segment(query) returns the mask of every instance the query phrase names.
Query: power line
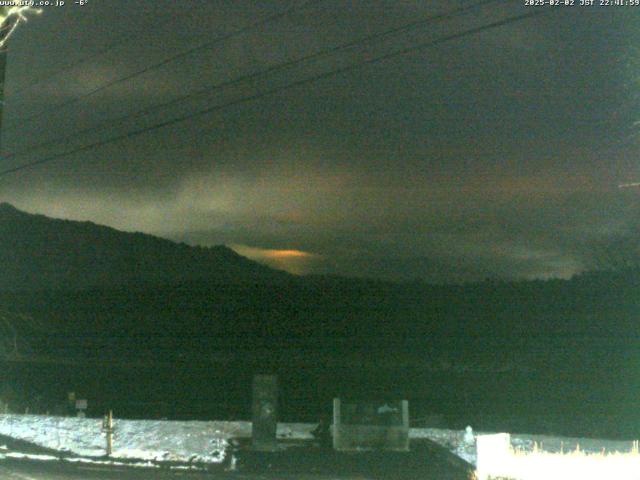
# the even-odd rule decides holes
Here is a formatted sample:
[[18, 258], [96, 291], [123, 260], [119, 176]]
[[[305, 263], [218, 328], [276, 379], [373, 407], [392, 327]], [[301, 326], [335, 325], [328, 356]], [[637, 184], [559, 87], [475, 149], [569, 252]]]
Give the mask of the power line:
[[185, 115], [154, 124], [154, 125], [111, 137], [97, 142], [79, 147], [5, 170], [0, 171], [0, 177], [60, 159], [75, 154], [101, 147], [112, 143], [137, 137], [146, 133], [199, 117], [240, 104], [249, 102], [296, 87], [349, 72], [363, 66], [380, 62], [394, 57], [409, 54], [433, 46], [500, 27], [550, 12], [550, 8], [510, 17], [481, 26], [472, 28], [399, 50], [368, 59], [343, 67], [300, 80], [222, 104], [213, 106]]
[[434, 22], [451, 19], [473, 10], [480, 8], [492, 3], [502, 3], [510, 0], [482, 0], [482, 1], [456, 8], [444, 13], [437, 14], [388, 30], [373, 34], [332, 47], [328, 48], [282, 63], [226, 81], [180, 96], [166, 102], [146, 107], [138, 111], [104, 121], [96, 125], [78, 131], [60, 139], [53, 139], [27, 148], [19, 152], [2, 156], [0, 160], [8, 160], [36, 150], [72, 140], [77, 136], [102, 130], [106, 127], [110, 127], [115, 123], [121, 124], [126, 121], [144, 116], [154, 111], [178, 104], [201, 95], [274, 73], [308, 61], [318, 59], [366, 43], [402, 33]]
[[[138, 32], [133, 34], [125, 35], [120, 37], [115, 41], [108, 44], [99, 50], [88, 55], [83, 56], [60, 69], [50, 72], [31, 82], [23, 88], [15, 92], [12, 92], [12, 98], [18, 97], [42, 83], [47, 82], [65, 72], [72, 70], [81, 65], [104, 55], [121, 46], [131, 42], [136, 39], [143, 38], [147, 34], [141, 35]], [[166, 25], [166, 24], [175, 22], [176, 16], [171, 17], [153, 26], [157, 29]], [[177, 16], [178, 18], [190, 13], [188, 10], [182, 10]]]
[[28, 121], [59, 110], [79, 102], [89, 97], [132, 79], [163, 67], [175, 61], [189, 56], [200, 51], [210, 48], [220, 43], [264, 25], [283, 18], [296, 10], [321, 1], [323, 0], [306, 0], [298, 5], [294, 5], [283, 11], [219, 37], [211, 41], [206, 42], [171, 56], [164, 59], [159, 62], [144, 67], [132, 73], [101, 85], [83, 94], [64, 101], [52, 106], [32, 115], [16, 119], [13, 124], [6, 127], [5, 130], [11, 131]]

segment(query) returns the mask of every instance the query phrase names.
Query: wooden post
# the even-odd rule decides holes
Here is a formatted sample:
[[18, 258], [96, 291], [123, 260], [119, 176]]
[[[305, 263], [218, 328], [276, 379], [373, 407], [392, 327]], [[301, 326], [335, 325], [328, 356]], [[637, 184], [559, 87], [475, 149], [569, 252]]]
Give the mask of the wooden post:
[[112, 412], [110, 409], [104, 421], [104, 430], [106, 433], [107, 444], [106, 447], [106, 455], [111, 457], [113, 448], [113, 417]]

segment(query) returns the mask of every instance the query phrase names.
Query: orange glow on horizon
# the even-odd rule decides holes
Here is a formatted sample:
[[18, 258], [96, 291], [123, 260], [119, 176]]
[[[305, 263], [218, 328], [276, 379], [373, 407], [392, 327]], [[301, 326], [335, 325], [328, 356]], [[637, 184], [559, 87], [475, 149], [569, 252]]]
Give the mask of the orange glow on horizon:
[[230, 245], [230, 247], [239, 254], [256, 261], [261, 262], [275, 268], [283, 270], [298, 275], [307, 274], [309, 263], [322, 257], [316, 254], [295, 249], [267, 249], [238, 244]]
[[297, 258], [311, 257], [312, 254], [302, 251], [298, 250], [264, 250], [264, 255], [268, 257], [277, 258], [284, 258], [299, 257]]

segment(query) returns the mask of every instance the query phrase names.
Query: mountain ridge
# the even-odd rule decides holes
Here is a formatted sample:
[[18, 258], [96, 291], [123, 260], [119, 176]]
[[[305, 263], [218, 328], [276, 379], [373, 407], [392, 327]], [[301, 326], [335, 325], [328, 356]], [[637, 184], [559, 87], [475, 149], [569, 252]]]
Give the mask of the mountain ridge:
[[267, 282], [282, 281], [291, 278], [290, 274], [260, 264], [244, 257], [224, 245], [209, 247], [191, 246], [140, 232], [126, 232], [87, 221], [82, 222], [51, 218], [43, 215], [26, 213], [3, 201], [0, 205], [0, 263], [3, 267], [0, 271], [0, 289], [43, 289], [101, 287], [134, 284], [167, 284], [196, 281], [208, 283]]

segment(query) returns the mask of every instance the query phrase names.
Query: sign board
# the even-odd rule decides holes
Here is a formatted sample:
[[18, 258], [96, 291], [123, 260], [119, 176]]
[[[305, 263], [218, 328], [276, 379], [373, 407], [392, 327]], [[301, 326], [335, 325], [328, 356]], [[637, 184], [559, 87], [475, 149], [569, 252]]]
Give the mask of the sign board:
[[76, 411], [77, 410], [86, 410], [88, 405], [88, 401], [85, 399], [76, 399], [75, 404]]
[[409, 421], [408, 400], [393, 401], [343, 402], [339, 399], [334, 399], [333, 445], [335, 450], [351, 450], [378, 449], [404, 451], [409, 451]]

